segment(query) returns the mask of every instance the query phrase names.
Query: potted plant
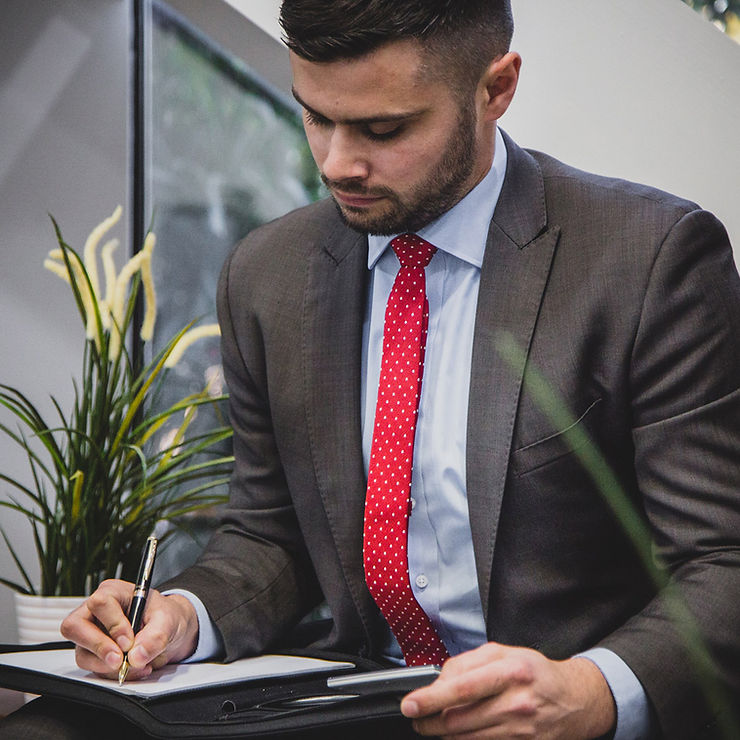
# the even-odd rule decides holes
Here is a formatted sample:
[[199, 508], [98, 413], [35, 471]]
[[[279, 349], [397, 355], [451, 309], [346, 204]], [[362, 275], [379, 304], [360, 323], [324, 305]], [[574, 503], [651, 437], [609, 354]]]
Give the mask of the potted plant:
[[[114, 577], [134, 580], [143, 543], [159, 522], [179, 524], [187, 513], [224, 501], [221, 485], [227, 481], [233, 458], [218, 451], [218, 445], [232, 435], [229, 425], [222, 422], [197, 433], [191, 426], [195, 415], [206, 407], [216, 411], [224, 397], [207, 387], [159, 410], [153, 402], [166, 377], [188, 346], [200, 337], [218, 334], [218, 325], [184, 328], [147, 362], [136, 363], [127, 347], [139, 294], [143, 287], [143, 319], [138, 340], [141, 351], [152, 338], [157, 310], [151, 267], [155, 236], [149, 232], [141, 250], [117, 272], [113, 256], [118, 240], [109, 240], [97, 254], [100, 241], [121, 217], [120, 207], [90, 233], [81, 255], [65, 243], [55, 219], [52, 219], [59, 247], [51, 252], [43, 265], [69, 283], [86, 331], [81, 378], [75, 382], [72, 409], [67, 413], [53, 397], [54, 417], [48, 421], [21, 390], [0, 384], [0, 403], [14, 415], [16, 425], [0, 424], [0, 430], [21, 448], [29, 463], [31, 485], [0, 473], [0, 479], [11, 486], [12, 496], [0, 504], [26, 516], [37, 554], [40, 580], [36, 583], [29, 568], [23, 564], [6, 531], [0, 530], [21, 578], [17, 582], [0, 577], [0, 582], [14, 590], [19, 611], [28, 611], [28, 597], [84, 597], [102, 580]], [[70, 610], [67, 602], [59, 610], [62, 616]], [[24, 641], [41, 641], [27, 634]], [[98, 263], [103, 267], [101, 281]]]

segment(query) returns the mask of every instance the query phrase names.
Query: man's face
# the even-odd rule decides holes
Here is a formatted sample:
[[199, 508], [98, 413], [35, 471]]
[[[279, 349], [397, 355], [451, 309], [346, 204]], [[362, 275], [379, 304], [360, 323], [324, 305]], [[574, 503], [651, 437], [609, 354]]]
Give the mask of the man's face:
[[482, 132], [478, 129], [472, 95], [470, 106], [461, 106], [448, 86], [430, 74], [422, 74], [422, 58], [416, 42], [397, 40], [362, 58], [323, 63], [310, 62], [291, 53], [295, 96], [304, 109], [304, 124], [312, 154], [344, 220], [356, 230], [378, 234], [390, 234], [417, 230], [442, 214], [462, 198], [484, 175], [490, 164], [490, 148], [481, 145]]

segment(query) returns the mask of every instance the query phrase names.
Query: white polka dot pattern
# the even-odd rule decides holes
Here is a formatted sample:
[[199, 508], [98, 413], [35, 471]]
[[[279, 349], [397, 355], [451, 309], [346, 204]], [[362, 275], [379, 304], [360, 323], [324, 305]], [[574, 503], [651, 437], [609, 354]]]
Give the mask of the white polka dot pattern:
[[386, 307], [381, 368], [368, 478], [368, 485], [365, 509], [363, 554], [367, 585], [398, 641], [408, 665], [441, 664], [449, 655], [430, 620], [416, 600], [410, 585], [406, 553], [414, 439], [421, 387], [428, 317], [424, 270], [437, 248], [414, 234], [403, 234], [390, 242], [401, 264]]

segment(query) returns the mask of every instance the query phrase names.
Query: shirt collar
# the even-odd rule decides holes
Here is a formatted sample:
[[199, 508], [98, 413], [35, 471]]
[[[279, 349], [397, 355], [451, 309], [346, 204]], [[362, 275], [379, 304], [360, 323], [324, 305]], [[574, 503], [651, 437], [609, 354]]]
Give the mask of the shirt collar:
[[[490, 224], [503, 184], [507, 161], [507, 153], [502, 134], [497, 127], [494, 157], [491, 167], [483, 179], [461, 200], [441, 216], [418, 231], [418, 235], [435, 245], [439, 249], [480, 268], [483, 260]], [[368, 239], [368, 268], [372, 269], [394, 237], [369, 234]]]

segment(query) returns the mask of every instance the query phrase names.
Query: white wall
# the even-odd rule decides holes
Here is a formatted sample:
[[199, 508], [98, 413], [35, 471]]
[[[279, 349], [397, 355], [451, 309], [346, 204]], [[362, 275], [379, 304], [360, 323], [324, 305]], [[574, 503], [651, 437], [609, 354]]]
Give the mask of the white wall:
[[[740, 265], [740, 146], [736, 143], [740, 113], [740, 47], [679, 0], [623, 0], [616, 2], [585, 0], [512, 0], [516, 29], [513, 47], [525, 58], [516, 100], [500, 124], [522, 145], [547, 152], [583, 169], [648, 183], [697, 201], [720, 217], [728, 229]], [[277, 39], [280, 34], [277, 18], [280, 0], [227, 0]]]
[[275, 38], [279, 39], [281, 34], [281, 30], [278, 23], [278, 15], [281, 2], [278, 0], [227, 0], [227, 2], [261, 28]]
[[[129, 12], [127, 0], [57, 0], [53, 3], [3, 0], [0, 33], [0, 383], [16, 386], [45, 412], [53, 413], [47, 397], [52, 393], [66, 406], [72, 397], [72, 376], [79, 377], [84, 333], [68, 286], [41, 266], [46, 254], [56, 243], [47, 212], [55, 215], [69, 244], [80, 249], [88, 232], [119, 203], [127, 204], [127, 152]], [[27, 563], [35, 563], [30, 531], [25, 519], [2, 508], [0, 521]], [[28, 481], [28, 463], [4, 435], [0, 437], [0, 469], [4, 474]], [[0, 643], [17, 639], [11, 591], [0, 585]], [[13, 580], [18, 575], [4, 545], [0, 540], [0, 575]], [[0, 422], [14, 424], [8, 411], [0, 408]], [[7, 498], [10, 486], [0, 482], [0, 496]], [[126, 227], [116, 233], [126, 245]]]
[[594, 2], [590, 0], [550, 0], [546, 3], [513, 0], [516, 29], [514, 46], [524, 57], [521, 81], [515, 101], [501, 124], [522, 144], [543, 150], [581, 168], [652, 184], [696, 201], [714, 212], [726, 224], [734, 245], [736, 261], [740, 264], [740, 147], [737, 140], [740, 117], [740, 47], [679, 0], [622, 0], [618, 2]]

